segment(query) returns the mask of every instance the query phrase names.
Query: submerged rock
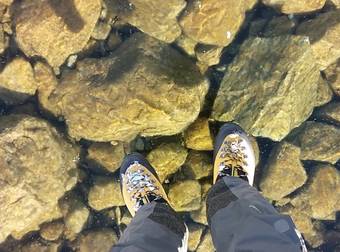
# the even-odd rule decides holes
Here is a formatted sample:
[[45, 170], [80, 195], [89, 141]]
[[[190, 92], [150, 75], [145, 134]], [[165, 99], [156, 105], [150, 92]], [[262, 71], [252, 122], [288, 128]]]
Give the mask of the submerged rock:
[[321, 164], [316, 167], [309, 182], [307, 184], [303, 189], [301, 193], [296, 196], [291, 202], [294, 206], [302, 211], [306, 214], [315, 219], [326, 220], [335, 220], [336, 216], [335, 217], [336, 211], [340, 211], [340, 174], [338, 170], [334, 167], [330, 165], [325, 164]]
[[102, 210], [106, 208], [117, 206], [124, 206], [125, 204], [123, 197], [121, 192], [120, 183], [114, 179], [109, 177], [100, 177], [98, 176], [94, 178], [94, 184], [91, 188], [88, 197], [88, 202], [90, 206], [94, 209], [98, 211]]
[[54, 1], [32, 0], [23, 0], [16, 4], [13, 12], [16, 35], [15, 39], [22, 51], [29, 57], [38, 56], [44, 57], [52, 67], [56, 68], [63, 64], [69, 55], [79, 52], [84, 48], [92, 33], [99, 17], [101, 9], [101, 0], [84, 0], [64, 1], [61, 3]]
[[206, 202], [207, 194], [212, 185], [210, 184], [212, 183], [205, 183], [201, 185], [202, 189], [202, 199], [200, 208], [198, 210], [192, 211], [190, 213], [191, 218], [196, 222], [204, 225], [208, 225], [208, 223], [206, 213]]
[[264, 196], [272, 200], [279, 200], [291, 193], [301, 186], [306, 182], [307, 178], [306, 172], [300, 160], [300, 148], [286, 142], [281, 142], [274, 148], [270, 154], [267, 164], [263, 171], [263, 175], [261, 179], [260, 186], [262, 192]]
[[201, 237], [203, 232], [206, 226], [195, 223], [189, 223], [188, 226], [189, 233], [188, 248], [189, 251], [196, 251], [197, 248], [201, 240]]
[[129, 6], [124, 7], [124, 13], [122, 18], [127, 22], [136, 27], [145, 33], [162, 41], [169, 43], [173, 42], [177, 38], [181, 35], [181, 29], [177, 21], [177, 17], [184, 8], [186, 6], [186, 2], [183, 0], [171, 0], [167, 1], [159, 0], [129, 0]]
[[54, 241], [59, 239], [63, 233], [65, 228], [65, 225], [63, 221], [59, 220], [51, 222], [42, 224], [39, 232], [41, 237], [46, 240], [49, 241]]
[[320, 76], [319, 80], [319, 84], [318, 86], [316, 104], [315, 102], [316, 107], [326, 104], [331, 101], [333, 97], [333, 93], [331, 88], [327, 82]]
[[[77, 69], [64, 74], [61, 79], [61, 83], [55, 87], [54, 91], [47, 88], [40, 91], [47, 93], [39, 95], [44, 99], [41, 104], [49, 109], [65, 118], [69, 134], [76, 139], [83, 138], [96, 141], [130, 141], [139, 133], [143, 136], [166, 135], [171, 135], [179, 133], [197, 118], [208, 89], [208, 82], [203, 77], [194, 63], [166, 44], [138, 33], [129, 38], [109, 57], [98, 59], [86, 59], [77, 63]], [[42, 82], [49, 79], [46, 71], [41, 76]]]
[[213, 168], [213, 164], [212, 158], [208, 153], [191, 150], [188, 156], [183, 169], [184, 173], [185, 174], [187, 178], [196, 180], [199, 179], [212, 175]]
[[209, 66], [217, 65], [220, 61], [220, 58], [222, 53], [223, 47], [214, 46], [198, 45], [196, 48], [196, 54], [197, 60], [201, 63], [206, 65]]
[[340, 56], [340, 10], [323, 13], [319, 15], [314, 19], [305, 21], [298, 26], [296, 33], [299, 35], [308, 36], [315, 56], [321, 70], [324, 70], [337, 60]]
[[212, 239], [210, 231], [207, 231], [203, 237], [202, 240], [197, 249], [196, 252], [214, 252], [215, 250]]
[[330, 103], [325, 106], [321, 108], [316, 111], [316, 117], [323, 120], [334, 123], [335, 124], [339, 126], [340, 126], [340, 103], [339, 101], [335, 101], [335, 102]]
[[56, 243], [53, 243], [45, 244], [41, 242], [37, 241], [31, 241], [33, 242], [28, 242], [22, 245], [19, 250], [13, 251], [16, 252], [58, 252], [59, 250], [60, 244]]
[[190, 56], [194, 57], [195, 55], [195, 48], [198, 43], [194, 40], [190, 38], [185, 35], [182, 34], [176, 41], [177, 46], [178, 46], [185, 52]]
[[193, 123], [188, 127], [184, 133], [184, 137], [185, 143], [187, 148], [197, 150], [213, 150], [213, 139], [210, 130], [209, 126], [209, 122], [207, 118], [200, 117]]
[[327, 80], [331, 86], [334, 92], [337, 96], [340, 96], [340, 58], [337, 62], [328, 67], [328, 68], [324, 70], [324, 74]]
[[194, 180], [188, 180], [184, 181], [179, 181], [171, 185], [169, 189], [168, 196], [171, 204], [175, 211], [179, 212], [196, 210], [200, 208], [201, 200], [201, 186], [198, 181]]
[[315, 221], [312, 221], [311, 217], [306, 214], [305, 214], [304, 210], [299, 209], [297, 208], [291, 207], [283, 211], [281, 211], [282, 214], [286, 214], [290, 216], [295, 224], [297, 229], [302, 233], [305, 240], [306, 241], [313, 247], [317, 247], [324, 243], [324, 239], [323, 236], [322, 231]]
[[326, 0], [262, 0], [262, 4], [263, 3], [268, 6], [272, 7], [281, 12], [287, 14], [299, 14], [306, 13], [322, 9], [326, 2]]
[[310, 116], [316, 103], [317, 93], [320, 74], [307, 38], [295, 36], [281, 36], [272, 38], [251, 38], [245, 41], [240, 49], [240, 53], [229, 67], [222, 82], [215, 101], [212, 114], [213, 118], [219, 121], [235, 121], [241, 125], [245, 130], [255, 136], [267, 137], [273, 140], [278, 141], [282, 139], [293, 129], [298, 126]]
[[19, 56], [7, 64], [4, 69], [0, 74], [0, 97], [5, 103], [10, 105], [23, 103], [29, 97], [34, 95], [37, 89], [37, 84], [35, 80], [32, 67], [29, 62]]
[[78, 247], [75, 251], [84, 252], [110, 252], [113, 245], [114, 245], [118, 242], [118, 238], [114, 230], [107, 228], [102, 228], [100, 229], [87, 231], [86, 233], [81, 235], [78, 242], [79, 243]]
[[227, 0], [193, 0], [188, 6], [180, 19], [180, 24], [185, 35], [194, 40], [201, 43], [210, 45], [225, 46], [231, 43], [239, 30], [245, 18], [245, 13], [252, 5], [249, 1], [239, 0], [241, 1]]
[[301, 131], [297, 135], [294, 141], [301, 149], [301, 154], [300, 158], [303, 160], [312, 160], [328, 162], [334, 164], [340, 159], [340, 128], [334, 126], [316, 122], [312, 122], [308, 121], [301, 127]]
[[91, 169], [93, 169], [100, 168], [110, 172], [114, 172], [118, 170], [125, 155], [124, 148], [123, 144], [119, 144], [114, 146], [108, 143], [92, 143], [88, 149], [87, 162]]
[[177, 172], [184, 163], [188, 154], [188, 152], [181, 144], [177, 143], [164, 143], [154, 149], [147, 155], [147, 159], [154, 168], [162, 184], [170, 175], [171, 175]]
[[64, 236], [69, 240], [74, 240], [81, 231], [82, 231], [86, 224], [90, 214], [90, 212], [83, 202], [83, 201], [79, 195], [73, 192], [66, 194], [66, 196], [60, 201], [59, 205], [64, 217], [65, 229]]
[[58, 200], [77, 183], [77, 168], [78, 150], [64, 139], [50, 124], [43, 120], [28, 116], [20, 115], [0, 116], [0, 213], [0, 221], [1, 225], [0, 234], [0, 243], [5, 240], [7, 236], [11, 234], [15, 238], [19, 239], [25, 234], [33, 230], [38, 230], [40, 224], [61, 217], [61, 213], [58, 207]]

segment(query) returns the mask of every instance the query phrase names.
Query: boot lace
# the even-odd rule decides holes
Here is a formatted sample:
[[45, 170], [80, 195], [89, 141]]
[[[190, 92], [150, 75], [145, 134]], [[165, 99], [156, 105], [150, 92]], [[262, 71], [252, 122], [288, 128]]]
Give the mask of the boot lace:
[[[131, 172], [131, 171], [126, 173], [127, 183], [127, 189], [128, 193], [130, 193], [132, 199], [135, 203], [135, 211], [137, 211], [140, 207], [149, 202], [162, 198], [158, 193], [159, 188], [155, 185], [156, 181], [149, 176], [150, 175], [144, 173], [142, 168], [141, 168], [136, 171]], [[136, 165], [140, 165], [137, 163], [133, 164]]]
[[247, 180], [247, 173], [245, 167], [248, 165], [246, 160], [247, 156], [245, 153], [245, 148], [242, 144], [244, 140], [238, 136], [234, 138], [225, 140], [221, 148], [220, 157], [222, 160], [219, 165], [219, 170], [218, 177], [229, 176], [234, 176], [242, 178]]

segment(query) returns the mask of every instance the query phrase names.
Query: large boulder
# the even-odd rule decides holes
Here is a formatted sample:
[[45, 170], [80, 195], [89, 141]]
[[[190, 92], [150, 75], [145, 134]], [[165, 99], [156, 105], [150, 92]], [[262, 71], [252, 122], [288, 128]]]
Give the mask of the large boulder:
[[286, 142], [281, 142], [271, 152], [265, 168], [263, 171], [263, 175], [261, 179], [260, 186], [262, 192], [264, 196], [272, 200], [279, 200], [291, 193], [300, 187], [306, 182], [307, 178], [306, 172], [300, 160], [300, 155], [301, 151], [300, 148]]
[[182, 0], [171, 0], [167, 1], [159, 0], [129, 0], [129, 4], [117, 7], [122, 11], [121, 15], [123, 20], [133, 25], [145, 33], [162, 41], [169, 43], [173, 42], [177, 38], [181, 35], [181, 28], [177, 21], [177, 17], [186, 5], [186, 1]]
[[262, 4], [263, 3], [268, 6], [272, 7], [281, 12], [287, 14], [298, 14], [307, 13], [321, 9], [325, 5], [326, 1], [327, 0], [262, 0]]
[[327, 162], [334, 164], [340, 159], [340, 128], [330, 125], [317, 122], [308, 121], [300, 128], [298, 133], [293, 141], [297, 145], [301, 148], [301, 153], [300, 158], [303, 160], [313, 160]]
[[204, 44], [221, 46], [225, 46], [231, 43], [239, 30], [245, 18], [245, 12], [254, 4], [249, 1], [242, 0], [238, 1], [230, 0], [193, 0], [187, 7], [180, 19], [180, 24], [185, 34], [190, 38], [196, 41]]
[[69, 55], [79, 52], [84, 48], [93, 31], [100, 14], [101, 8], [101, 0], [49, 1], [45, 0], [25, 0], [17, 2], [13, 9], [14, 17], [14, 24], [16, 32], [16, 41], [21, 49], [26, 55], [31, 57], [36, 56], [44, 57], [48, 61], [50, 65], [56, 68], [63, 64]]
[[335, 220], [336, 216], [336, 211], [340, 211], [340, 174], [338, 170], [334, 167], [326, 164], [316, 166], [314, 170], [311, 178], [306, 185], [302, 190], [291, 202], [294, 206], [302, 211], [309, 216], [315, 219], [328, 220]]
[[[50, 73], [45, 69], [39, 68], [37, 79], [43, 89], [39, 89], [42, 106], [65, 118], [70, 136], [78, 139], [83, 138], [96, 141], [129, 141], [139, 134], [143, 136], [166, 135], [178, 134], [197, 118], [208, 89], [208, 82], [200, 73], [194, 63], [166, 44], [150, 37], [137, 33], [124, 42], [111, 56], [99, 59], [86, 59], [77, 63], [77, 69], [66, 73], [62, 76], [60, 85], [55, 85], [53, 76], [48, 77]], [[46, 87], [54, 85], [50, 88]]]
[[29, 231], [38, 230], [40, 224], [58, 218], [62, 216], [58, 206], [58, 200], [77, 183], [77, 170], [78, 150], [64, 139], [50, 124], [43, 120], [28, 116], [20, 115], [11, 115], [0, 117], [0, 203], [0, 221], [1, 225], [0, 234], [0, 242], [4, 241], [9, 234], [16, 238], [20, 238]]
[[296, 32], [297, 35], [308, 36], [310, 40], [312, 46], [313, 52], [319, 65], [321, 70], [325, 69], [337, 60], [340, 56], [340, 9], [333, 11], [324, 13], [319, 15], [314, 19], [308, 20], [300, 24], [297, 29]]
[[175, 142], [169, 143], [164, 143], [160, 145], [151, 151], [147, 156], [147, 158], [152, 166], [153, 166], [159, 178], [162, 183], [171, 175], [177, 172], [184, 163], [188, 154], [187, 149], [180, 144]]
[[37, 89], [37, 84], [34, 78], [34, 75], [32, 67], [29, 62], [19, 56], [8, 63], [0, 74], [0, 99], [4, 101], [5, 103], [10, 105], [17, 104], [24, 102], [29, 97], [34, 95]]
[[281, 36], [272, 38], [250, 38], [243, 43], [240, 49], [240, 53], [229, 67], [222, 82], [215, 101], [212, 115], [214, 119], [221, 121], [235, 121], [241, 125], [247, 131], [255, 136], [267, 137], [277, 141], [283, 139], [293, 128], [297, 127], [309, 117], [318, 101], [317, 94], [320, 74], [311, 49], [309, 41], [307, 37], [292, 36]]

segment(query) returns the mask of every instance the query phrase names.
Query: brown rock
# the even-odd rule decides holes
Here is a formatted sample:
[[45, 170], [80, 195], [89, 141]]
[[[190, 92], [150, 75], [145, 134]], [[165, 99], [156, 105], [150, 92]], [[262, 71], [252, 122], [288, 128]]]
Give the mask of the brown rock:
[[306, 172], [300, 160], [300, 148], [286, 142], [281, 142], [273, 149], [267, 162], [267, 164], [263, 172], [263, 177], [261, 178], [260, 187], [262, 192], [265, 197], [276, 201], [281, 199], [294, 191], [301, 186], [306, 182], [307, 178]]
[[210, 231], [207, 231], [205, 235], [203, 236], [202, 240], [197, 249], [196, 252], [214, 252], [215, 250], [212, 239]]
[[12, 4], [14, 0], [0, 0], [0, 3], [4, 5], [7, 5], [8, 6]]
[[222, 53], [223, 47], [214, 46], [204, 45], [198, 45], [196, 48], [196, 56], [199, 62], [206, 64], [208, 66], [216, 65], [220, 62], [220, 58]]
[[202, 189], [202, 199], [200, 208], [198, 210], [192, 211], [190, 213], [191, 218], [196, 222], [204, 225], [208, 225], [208, 223], [206, 215], [206, 200], [207, 194], [212, 185], [210, 184], [212, 183], [205, 183], [201, 185]]
[[319, 83], [317, 93], [316, 106], [321, 106], [331, 101], [333, 97], [333, 93], [331, 88], [327, 82], [320, 76], [319, 81]]
[[262, 0], [263, 3], [268, 6], [272, 7], [281, 12], [287, 14], [296, 14], [307, 13], [321, 9], [325, 4], [326, 0]]
[[40, 228], [40, 236], [44, 239], [48, 241], [54, 241], [59, 239], [63, 233], [65, 226], [63, 221], [59, 220], [51, 222], [42, 224]]
[[290, 216], [293, 220], [294, 224], [295, 224], [297, 229], [302, 233], [305, 240], [313, 247], [317, 247], [324, 243], [324, 239], [323, 236], [322, 231], [319, 227], [315, 221], [312, 221], [311, 217], [305, 214], [303, 210], [292, 207], [289, 208], [284, 211], [281, 211], [282, 214], [286, 214]]
[[328, 81], [332, 88], [334, 92], [337, 96], [340, 96], [340, 58], [338, 61], [327, 68], [324, 72], [327, 81]]
[[[201, 185], [195, 180], [188, 180], [184, 181], [179, 181], [171, 185], [169, 189], [168, 196], [171, 204], [175, 211], [179, 212], [186, 211], [191, 211], [199, 209], [201, 204]], [[183, 192], [185, 192], [185, 195], [183, 195]]]
[[110, 172], [114, 172], [118, 170], [125, 155], [124, 148], [123, 144], [119, 144], [114, 146], [108, 143], [92, 143], [88, 149], [87, 162], [89, 166], [93, 169], [97, 167], [104, 169]]
[[91, 188], [88, 197], [88, 201], [90, 206], [95, 210], [99, 211], [103, 209], [112, 207], [117, 206], [124, 206], [125, 204], [124, 200], [122, 196], [119, 182], [109, 177], [99, 177], [99, 176], [94, 178], [94, 184]]
[[340, 0], [327, 0], [326, 4], [335, 6], [335, 8], [340, 8]]
[[7, 64], [4, 69], [0, 74], [0, 97], [5, 103], [10, 104], [17, 104], [22, 103], [29, 97], [34, 95], [37, 89], [37, 84], [34, 78], [33, 71], [32, 67], [29, 62], [19, 56]]
[[43, 120], [28, 116], [20, 115], [0, 116], [0, 143], [1, 147], [0, 152], [0, 221], [1, 225], [0, 234], [0, 243], [5, 240], [9, 234], [18, 239], [28, 232], [34, 230], [38, 230], [40, 224], [61, 217], [61, 213], [58, 207], [58, 200], [63, 196], [65, 192], [71, 189], [77, 182], [77, 170], [78, 150], [64, 139], [50, 124]]
[[204, 152], [200, 152], [192, 150], [189, 153], [189, 154], [185, 163], [184, 168], [183, 170], [187, 178], [196, 180], [199, 179], [212, 175], [213, 167], [213, 163], [211, 155], [208, 154]]
[[198, 118], [197, 120], [188, 127], [184, 133], [184, 138], [187, 149], [188, 148], [196, 150], [213, 150], [213, 141], [209, 126], [209, 122], [207, 118]]
[[240, 53], [229, 67], [223, 80], [214, 103], [212, 117], [219, 121], [234, 121], [241, 125], [246, 131], [255, 136], [268, 137], [277, 141], [282, 139], [293, 129], [298, 126], [310, 116], [317, 101], [317, 92], [320, 74], [307, 38], [294, 36], [280, 36], [271, 38], [250, 38], [244, 42], [240, 49]]
[[25, 244], [17, 251], [14, 252], [58, 252], [59, 250], [60, 244], [55, 243], [45, 244], [42, 243], [38, 241], [32, 241], [34, 242], [29, 242]]
[[182, 34], [176, 41], [176, 44], [185, 52], [190, 56], [194, 57], [195, 55], [195, 48], [198, 43], [192, 39], [188, 37], [187, 36]]
[[171, 175], [177, 172], [184, 163], [188, 154], [188, 152], [181, 144], [177, 143], [164, 143], [154, 149], [147, 155], [147, 159], [154, 168], [159, 178], [162, 183]]
[[298, 26], [296, 33], [299, 35], [308, 36], [310, 40], [312, 46], [313, 52], [319, 65], [321, 70], [324, 70], [332, 64], [335, 63], [338, 58], [340, 58], [340, 10], [336, 10], [318, 15], [315, 19], [309, 20], [302, 23]]
[[295, 142], [301, 149], [301, 154], [300, 158], [303, 160], [315, 160], [319, 161], [328, 162], [334, 164], [340, 159], [340, 129], [337, 127], [321, 123], [315, 122], [306, 122], [301, 129], [301, 132], [296, 136]]
[[340, 210], [340, 174], [335, 167], [326, 164], [322, 164], [317, 166], [310, 180], [304, 188], [302, 192], [294, 198], [291, 202], [295, 207], [301, 210], [306, 214], [311, 217], [315, 219], [326, 220], [335, 220], [335, 215], [336, 211]]
[[339, 126], [340, 126], [340, 103], [339, 101], [335, 101], [335, 102], [330, 103], [325, 106], [321, 108], [316, 111], [316, 116], [320, 119], [330, 122], [331, 122]]
[[111, 26], [109, 23], [102, 21], [98, 21], [91, 35], [92, 37], [93, 38], [97, 40], [103, 40], [107, 39], [110, 33], [112, 27]]
[[247, 11], [251, 5], [250, 1], [216, 0], [196, 0], [189, 4], [180, 20], [180, 24], [185, 35], [196, 41], [204, 44], [221, 46], [225, 46], [231, 43], [244, 21], [246, 9]]
[[52, 67], [56, 68], [63, 64], [69, 55], [76, 53], [82, 50], [85, 46], [90, 37], [98, 19], [101, 9], [101, 0], [84, 0], [64, 1], [62, 5], [54, 1], [32, 0], [25, 0], [15, 5], [14, 14], [14, 21], [16, 32], [16, 41], [23, 52], [28, 56], [40, 56], [45, 58]]
[[281, 17], [276, 17], [270, 20], [267, 24], [264, 30], [263, 35], [263, 36], [268, 37], [270, 37], [279, 36], [292, 34], [294, 30], [295, 24], [293, 21], [286, 16], [279, 16]]
[[123, 17], [124, 20], [133, 25], [145, 33], [160, 40], [165, 42], [170, 43], [176, 40], [181, 34], [181, 29], [177, 21], [177, 17], [186, 5], [186, 2], [183, 0], [171, 0], [167, 1], [159, 0], [129, 0], [129, 6], [125, 10], [125, 17]]
[[201, 237], [203, 232], [206, 226], [194, 223], [189, 223], [188, 226], [189, 231], [188, 250], [191, 251], [196, 251], [197, 248], [201, 240]]
[[102, 229], [88, 231], [79, 238], [79, 248], [75, 251], [84, 252], [107, 252], [111, 251], [112, 246], [116, 244], [118, 240], [116, 233], [111, 229], [107, 228], [100, 228]]
[[89, 217], [90, 212], [89, 211], [78, 194], [71, 192], [66, 195], [61, 201], [60, 199], [59, 205], [64, 217], [65, 230], [64, 234], [67, 240], [74, 240], [81, 231], [82, 231], [86, 224]]
[[[117, 141], [129, 141], [139, 134], [143, 136], [166, 135], [172, 135], [180, 132], [196, 119], [201, 109], [203, 101], [208, 89], [208, 82], [203, 77], [192, 61], [164, 43], [137, 33], [121, 45], [110, 57], [98, 59], [86, 59], [77, 63], [77, 69], [64, 74], [61, 78], [61, 82], [52, 93], [48, 88], [47, 93], [40, 95], [48, 99], [40, 102], [44, 106], [46, 100], [48, 104], [47, 108], [61, 114], [66, 120], [70, 136], [78, 139], [83, 138], [100, 142]], [[47, 81], [46, 74], [42, 74], [45, 78]]]

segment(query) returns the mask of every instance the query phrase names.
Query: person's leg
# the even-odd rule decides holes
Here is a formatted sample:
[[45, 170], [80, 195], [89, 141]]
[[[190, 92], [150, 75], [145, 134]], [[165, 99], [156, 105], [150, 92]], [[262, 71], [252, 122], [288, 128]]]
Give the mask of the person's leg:
[[124, 160], [121, 166], [120, 171], [122, 194], [127, 207], [133, 217], [131, 222], [126, 229], [120, 238], [117, 245], [112, 248], [112, 252], [137, 252], [141, 251], [156, 252], [168, 252], [187, 251], [188, 235], [187, 227], [170, 206], [167, 196], [161, 184], [155, 171], [145, 158], [139, 154], [130, 154]]
[[265, 200], [262, 196], [252, 185], [254, 180], [255, 168], [255, 154], [249, 136], [238, 125], [228, 123], [221, 128], [216, 138], [214, 149], [214, 163], [213, 186], [208, 193], [207, 202], [207, 216], [214, 245], [218, 252], [225, 251], [233, 252], [236, 251], [273, 251], [277, 252], [296, 251], [305, 251], [304, 242], [289, 216], [280, 215], [270, 203]]
[[214, 245], [217, 251], [257, 251], [261, 252], [268, 251], [283, 252], [306, 251], [303, 240], [296, 229], [294, 224], [289, 216], [281, 215], [276, 211], [272, 205], [268, 203], [256, 189], [240, 178], [230, 176], [226, 176], [218, 180], [208, 193], [207, 202], [207, 217]]
[[159, 251], [168, 252], [187, 251], [188, 233], [186, 227], [181, 219], [179, 219], [174, 210], [166, 204], [162, 203], [152, 202], [141, 207], [137, 212], [132, 221], [125, 230], [120, 238], [118, 243], [112, 250], [112, 252], [123, 252], [146, 251], [154, 252]]

